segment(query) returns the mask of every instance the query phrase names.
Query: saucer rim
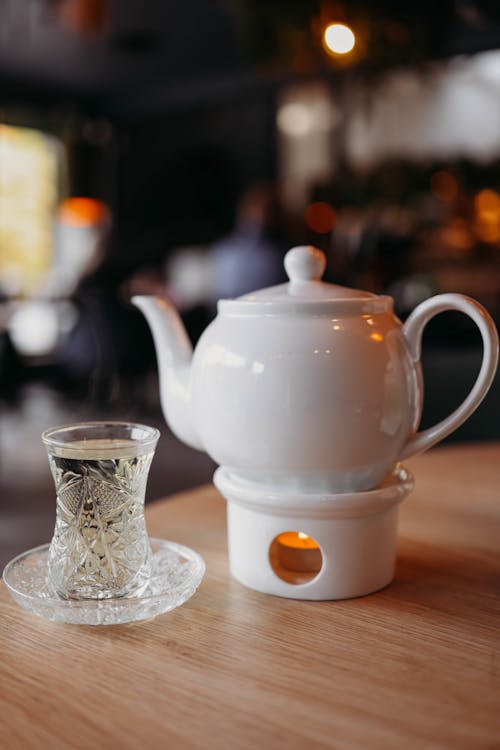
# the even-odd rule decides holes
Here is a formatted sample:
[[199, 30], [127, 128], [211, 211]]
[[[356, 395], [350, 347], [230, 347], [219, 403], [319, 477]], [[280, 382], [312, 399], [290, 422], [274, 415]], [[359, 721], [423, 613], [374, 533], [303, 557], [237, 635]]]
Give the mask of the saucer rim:
[[44, 604], [49, 608], [52, 604], [54, 611], [60, 612], [90, 609], [96, 611], [103, 611], [112, 607], [125, 610], [132, 605], [153, 605], [167, 597], [171, 597], [172, 591], [156, 593], [131, 595], [127, 597], [122, 597], [102, 599], [65, 599], [54, 593], [53, 597], [43, 597], [38, 593], [26, 592], [12, 584], [9, 580], [9, 574], [20, 561], [41, 553], [48, 552], [51, 543], [45, 543], [24, 551], [12, 558], [5, 566], [2, 573], [2, 579], [9, 593], [17, 604], [30, 613], [52, 621], [65, 622], [69, 624], [97, 625], [114, 624], [124, 624], [149, 619], [177, 608], [186, 602], [196, 591], [202, 582], [206, 572], [206, 564], [204, 559], [199, 553], [187, 546], [168, 540], [152, 537], [148, 537], [153, 548], [153, 552], [167, 549], [184, 557], [194, 566], [190, 585], [185, 588], [185, 594], [179, 603], [154, 615], [120, 620], [115, 623], [90, 623], [69, 621], [62, 618], [53, 618], [35, 611], [26, 605], [30, 602]]

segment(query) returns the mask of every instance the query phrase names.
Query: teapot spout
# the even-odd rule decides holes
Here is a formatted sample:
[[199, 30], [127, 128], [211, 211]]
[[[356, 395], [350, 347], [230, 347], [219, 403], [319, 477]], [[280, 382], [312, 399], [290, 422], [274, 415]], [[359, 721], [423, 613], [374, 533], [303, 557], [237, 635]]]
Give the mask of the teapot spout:
[[165, 419], [171, 430], [179, 439], [195, 449], [204, 450], [194, 426], [191, 397], [191, 378], [192, 346], [180, 317], [174, 307], [165, 299], [158, 297], [141, 295], [132, 297], [132, 303], [142, 311], [150, 327], [153, 337], [158, 362], [161, 404]]

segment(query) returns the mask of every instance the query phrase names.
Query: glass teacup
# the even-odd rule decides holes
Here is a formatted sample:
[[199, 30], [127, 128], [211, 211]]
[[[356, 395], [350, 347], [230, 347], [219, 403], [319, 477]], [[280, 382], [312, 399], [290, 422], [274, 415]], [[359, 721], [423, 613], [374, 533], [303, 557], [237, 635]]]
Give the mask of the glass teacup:
[[52, 428], [42, 434], [57, 492], [56, 521], [49, 552], [49, 579], [56, 592], [64, 598], [97, 599], [125, 596], [138, 593], [147, 585], [151, 570], [151, 550], [144, 517], [144, 503], [147, 478], [159, 435], [158, 429], [143, 425], [124, 422], [88, 422]]

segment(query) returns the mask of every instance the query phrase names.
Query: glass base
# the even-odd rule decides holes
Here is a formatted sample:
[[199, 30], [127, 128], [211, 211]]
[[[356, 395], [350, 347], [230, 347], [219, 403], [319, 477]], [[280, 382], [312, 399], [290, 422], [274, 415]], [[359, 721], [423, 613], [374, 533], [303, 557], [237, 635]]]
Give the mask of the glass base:
[[152, 556], [152, 574], [146, 587], [125, 597], [96, 600], [83, 599], [79, 600], [61, 598], [56, 594], [47, 578], [49, 543], [25, 552], [10, 561], [4, 569], [3, 578], [8, 589], [17, 603], [30, 612], [57, 622], [91, 625], [114, 625], [149, 619], [179, 607], [195, 593], [205, 573], [205, 562], [199, 554], [187, 547], [169, 541], [151, 538]]

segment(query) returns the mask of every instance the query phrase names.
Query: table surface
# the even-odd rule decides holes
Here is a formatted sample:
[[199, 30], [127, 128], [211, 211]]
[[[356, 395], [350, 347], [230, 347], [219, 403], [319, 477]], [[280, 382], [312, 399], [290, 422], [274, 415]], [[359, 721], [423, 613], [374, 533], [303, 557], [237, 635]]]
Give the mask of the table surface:
[[440, 748], [491, 750], [500, 749], [500, 595], [500, 444], [441, 447], [408, 462], [416, 477], [416, 488], [401, 508], [396, 578], [387, 589], [361, 599], [335, 602], [306, 602], [267, 596], [247, 589], [230, 578], [227, 565], [225, 530], [225, 503], [214, 488], [206, 486], [148, 506], [147, 517], [151, 535], [175, 540], [199, 550], [207, 561], [207, 574], [197, 594], [179, 609], [147, 622], [123, 626], [93, 627], [56, 624], [25, 612], [11, 600], [3, 583], [0, 587], [0, 748], [4, 749], [113, 748], [262, 748], [415, 749]]

